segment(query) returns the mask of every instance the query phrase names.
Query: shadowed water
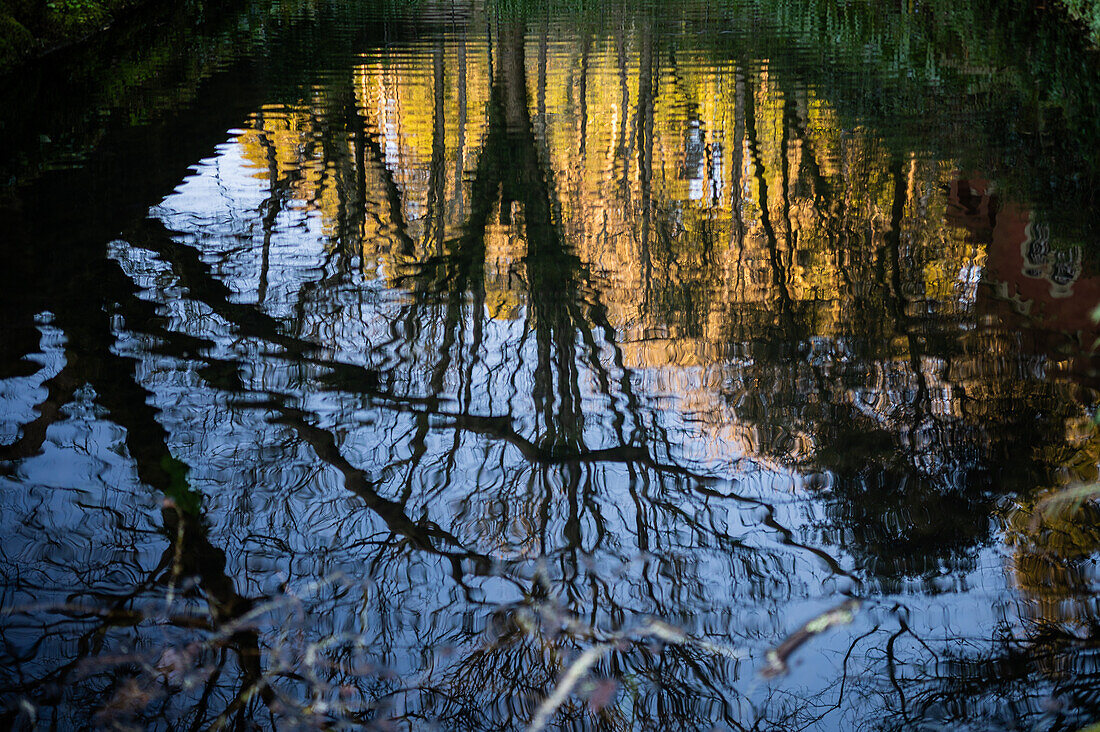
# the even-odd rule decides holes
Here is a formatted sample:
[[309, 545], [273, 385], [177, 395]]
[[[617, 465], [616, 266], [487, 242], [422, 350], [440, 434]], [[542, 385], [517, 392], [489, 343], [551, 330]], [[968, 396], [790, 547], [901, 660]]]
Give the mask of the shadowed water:
[[[1047, 10], [989, 20], [980, 9], [870, 11], [842, 3], [415, 4], [291, 0], [210, 10], [194, 27], [154, 26], [142, 51], [120, 35], [7, 83], [0, 373], [0, 720], [18, 727], [522, 729], [531, 725], [575, 729], [1079, 729], [1100, 719], [1096, 480], [1100, 452], [1092, 312], [1100, 302], [1095, 250], [1096, 57]], [[110, 75], [88, 59], [128, 54]], [[1050, 37], [1080, 56], [1052, 62]]]

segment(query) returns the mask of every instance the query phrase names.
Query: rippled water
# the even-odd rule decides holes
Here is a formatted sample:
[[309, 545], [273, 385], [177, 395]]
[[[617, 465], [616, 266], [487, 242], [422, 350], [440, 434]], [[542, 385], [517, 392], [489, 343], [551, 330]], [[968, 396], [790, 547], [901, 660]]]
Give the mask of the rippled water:
[[347, 0], [301, 0], [224, 8], [193, 27], [160, 26], [143, 46], [122, 35], [87, 53], [116, 59], [110, 73], [85, 58], [8, 80], [0, 360], [0, 721], [26, 727], [374, 726], [403, 729], [743, 729], [1078, 729], [1100, 719], [1096, 481], [1099, 450], [1093, 308], [1100, 302], [1095, 250], [1090, 90], [1098, 83], [1094, 53], [1063, 78], [1050, 76], [1042, 39], [1066, 34], [1045, 11], [975, 31], [960, 5], [949, 25], [919, 9], [868, 11], [847, 3], [501, 4], [388, 6]]

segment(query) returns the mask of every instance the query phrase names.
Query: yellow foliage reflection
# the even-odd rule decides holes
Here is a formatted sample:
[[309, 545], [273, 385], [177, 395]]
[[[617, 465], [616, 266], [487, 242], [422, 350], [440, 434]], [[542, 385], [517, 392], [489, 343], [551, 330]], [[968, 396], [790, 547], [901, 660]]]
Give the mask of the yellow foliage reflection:
[[[553, 363], [565, 374], [584, 349], [603, 359], [594, 331], [613, 341], [615, 360], [690, 419], [704, 439], [695, 457], [751, 456], [765, 463], [828, 471], [846, 429], [883, 436], [919, 475], [935, 477], [959, 468], [944, 463], [947, 441], [979, 454], [997, 441], [983, 430], [1008, 414], [1010, 400], [1030, 399], [1072, 436], [1085, 412], [1066, 384], [1018, 379], [1021, 317], [1077, 323], [1075, 292], [1090, 294], [1097, 284], [1081, 278], [1080, 259], [1051, 252], [1028, 210], [1000, 200], [991, 183], [959, 174], [959, 162], [888, 144], [869, 128], [848, 125], [816, 90], [773, 73], [766, 60], [748, 64], [702, 58], [689, 48], [656, 48], [652, 30], [641, 23], [604, 36], [570, 36], [497, 20], [486, 43], [446, 35], [361, 60], [350, 79], [297, 104], [263, 108], [236, 142], [272, 195], [267, 211], [290, 205], [316, 212], [329, 248], [360, 256], [363, 275], [413, 294], [426, 291], [468, 298], [488, 322], [519, 324], [542, 337], [536, 376], [565, 389], [546, 373]], [[1071, 579], [1056, 580], [1032, 552], [1016, 562], [1020, 585], [1046, 607], [1073, 592]], [[584, 411], [562, 395], [535, 425], [550, 436], [583, 431]], [[1031, 458], [1048, 467], [1066, 459], [1040, 444]], [[1049, 374], [1076, 370], [1076, 364], [1047, 359], [1034, 366]], [[1073, 442], [1096, 463], [1095, 431]], [[1091, 533], [1080, 549], [1046, 548], [1046, 555], [1092, 553]], [[838, 429], [821, 416], [841, 413], [850, 421]], [[789, 351], [760, 355], [779, 342]], [[432, 383], [443, 384], [446, 357]], [[1030, 535], [1022, 524], [1009, 533]]]

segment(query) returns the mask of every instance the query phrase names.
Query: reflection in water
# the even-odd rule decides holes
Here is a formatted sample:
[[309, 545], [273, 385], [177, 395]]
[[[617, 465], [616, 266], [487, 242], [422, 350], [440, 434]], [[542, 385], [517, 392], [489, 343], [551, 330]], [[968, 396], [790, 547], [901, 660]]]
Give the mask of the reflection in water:
[[358, 48], [350, 66], [320, 71], [296, 96], [232, 93], [247, 113], [189, 173], [161, 184], [148, 214], [106, 224], [73, 253], [81, 279], [10, 308], [22, 339], [4, 362], [2, 695], [6, 715], [61, 724], [188, 726], [336, 722], [464, 729], [523, 727], [560, 683], [555, 724], [626, 729], [899, 727], [971, 722], [1071, 728], [1099, 716], [1091, 496], [1060, 514], [1043, 511], [1072, 484], [1096, 479], [1097, 445], [1089, 347], [1097, 285], [1078, 252], [1053, 247], [1046, 224], [948, 157], [887, 144], [869, 124], [854, 125], [781, 60], [707, 52], [645, 11], [606, 26], [472, 11], [405, 41]]

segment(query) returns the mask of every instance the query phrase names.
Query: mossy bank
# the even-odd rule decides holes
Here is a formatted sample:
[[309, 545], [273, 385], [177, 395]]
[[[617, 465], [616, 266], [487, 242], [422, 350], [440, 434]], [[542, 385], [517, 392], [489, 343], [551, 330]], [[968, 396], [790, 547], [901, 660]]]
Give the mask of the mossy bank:
[[0, 71], [6, 70], [28, 59], [57, 47], [78, 41], [108, 26], [124, 13], [151, 0], [0, 0]]

